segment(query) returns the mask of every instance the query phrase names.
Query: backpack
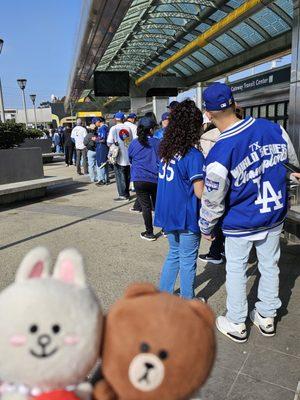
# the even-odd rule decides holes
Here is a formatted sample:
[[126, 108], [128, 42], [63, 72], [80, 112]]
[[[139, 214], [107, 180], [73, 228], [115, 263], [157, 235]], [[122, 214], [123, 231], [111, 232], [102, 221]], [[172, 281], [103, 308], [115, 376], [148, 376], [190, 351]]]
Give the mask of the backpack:
[[114, 142], [114, 143], [110, 145], [109, 149], [108, 158], [108, 162], [113, 165], [115, 165], [117, 162], [117, 160], [119, 153], [120, 150], [118, 142]]

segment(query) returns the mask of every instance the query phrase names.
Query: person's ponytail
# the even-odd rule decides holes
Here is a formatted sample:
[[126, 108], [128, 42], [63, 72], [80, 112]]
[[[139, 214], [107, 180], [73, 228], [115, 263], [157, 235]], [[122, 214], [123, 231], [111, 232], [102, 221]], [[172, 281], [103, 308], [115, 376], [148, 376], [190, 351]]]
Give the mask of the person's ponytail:
[[150, 146], [149, 145], [148, 141], [148, 137], [151, 133], [151, 129], [147, 128], [142, 125], [139, 125], [137, 129], [137, 137], [140, 144], [146, 147]]

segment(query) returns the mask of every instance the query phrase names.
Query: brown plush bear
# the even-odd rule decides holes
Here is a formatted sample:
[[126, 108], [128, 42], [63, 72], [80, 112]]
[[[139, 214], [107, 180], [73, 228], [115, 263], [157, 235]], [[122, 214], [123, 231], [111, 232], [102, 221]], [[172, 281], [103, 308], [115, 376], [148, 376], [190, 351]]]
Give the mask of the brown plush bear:
[[134, 284], [126, 292], [124, 297], [115, 303], [108, 314], [104, 334], [102, 364], [104, 379], [95, 386], [94, 393], [95, 400], [187, 400], [197, 389], [201, 387], [208, 377], [213, 365], [215, 353], [214, 315], [207, 305], [197, 300], [188, 301], [169, 294], [159, 292], [152, 284]]

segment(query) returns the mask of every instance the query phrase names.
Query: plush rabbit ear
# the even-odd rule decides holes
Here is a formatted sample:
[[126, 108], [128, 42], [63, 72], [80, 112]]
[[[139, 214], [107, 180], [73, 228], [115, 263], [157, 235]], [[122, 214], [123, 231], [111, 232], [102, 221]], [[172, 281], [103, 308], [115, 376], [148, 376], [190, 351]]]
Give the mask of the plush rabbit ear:
[[75, 285], [81, 287], [86, 287], [86, 282], [84, 270], [83, 261], [81, 254], [75, 249], [70, 248], [64, 250], [59, 254], [54, 268], [53, 277], [54, 278], [63, 282], [67, 284]]
[[21, 263], [16, 274], [15, 282], [22, 282], [29, 279], [38, 278], [44, 278], [49, 276], [49, 271], [51, 262], [51, 258], [49, 252], [46, 248], [42, 247], [36, 247], [29, 252], [24, 258]]

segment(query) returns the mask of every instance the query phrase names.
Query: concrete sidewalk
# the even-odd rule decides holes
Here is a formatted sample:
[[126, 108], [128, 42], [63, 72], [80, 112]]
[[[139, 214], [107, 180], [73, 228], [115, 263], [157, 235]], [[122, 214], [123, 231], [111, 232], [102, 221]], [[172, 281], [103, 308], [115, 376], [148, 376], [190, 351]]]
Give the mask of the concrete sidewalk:
[[[75, 167], [66, 168], [62, 162], [45, 166], [45, 175], [68, 176], [75, 178], [74, 184], [53, 189], [48, 192], [48, 196], [41, 201], [21, 203], [10, 208], [0, 208], [0, 288], [4, 287], [12, 281], [17, 267], [25, 253], [34, 246], [45, 245], [50, 249], [54, 258], [63, 247], [75, 246], [83, 253], [86, 263], [88, 278], [100, 297], [106, 310], [122, 294], [126, 286], [134, 281], [149, 281], [157, 284], [160, 272], [167, 250], [167, 240], [161, 237], [155, 242], [147, 242], [140, 239], [139, 234], [144, 229], [141, 215], [129, 213], [130, 203], [116, 204], [112, 200], [116, 195], [115, 185], [99, 187], [89, 183], [88, 177], [77, 177]], [[287, 246], [283, 244], [281, 262], [281, 296], [283, 303], [277, 328], [277, 335], [273, 338], [264, 338], [251, 326], [249, 341], [245, 344], [236, 344], [218, 333], [218, 353], [216, 363], [211, 377], [197, 398], [204, 400], [234, 399], [239, 400], [300, 400], [300, 395], [295, 392], [300, 390], [300, 283], [297, 279], [300, 272], [300, 246]], [[225, 266], [205, 265], [199, 262], [197, 274], [196, 289], [197, 296], [205, 296], [217, 315], [225, 313]], [[248, 265], [250, 310], [255, 301], [258, 272], [254, 256]], [[202, 240], [200, 252], [205, 252], [209, 244]]]

